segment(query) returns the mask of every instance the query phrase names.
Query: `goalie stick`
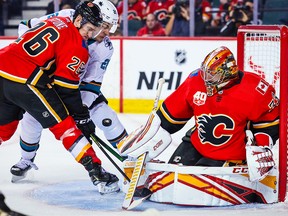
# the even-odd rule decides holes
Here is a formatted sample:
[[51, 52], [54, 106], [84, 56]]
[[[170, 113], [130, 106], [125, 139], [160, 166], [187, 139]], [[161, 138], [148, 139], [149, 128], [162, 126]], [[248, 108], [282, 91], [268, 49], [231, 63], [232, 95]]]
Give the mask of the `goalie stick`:
[[[148, 152], [144, 152], [146, 153], [141, 154], [137, 159], [133, 173], [131, 179], [128, 190], [126, 194], [122, 205], [122, 209], [129, 210], [130, 210], [136, 207], [141, 204], [144, 200], [148, 199], [152, 194], [151, 190], [150, 193], [144, 197], [141, 198], [137, 200], [134, 200], [134, 194], [136, 190], [139, 179], [143, 169], [146, 157]], [[165, 80], [164, 78], [160, 78], [158, 81], [158, 87], [152, 111], [152, 113], [149, 118], [153, 118], [157, 109], [160, 96], [163, 84], [164, 84]]]

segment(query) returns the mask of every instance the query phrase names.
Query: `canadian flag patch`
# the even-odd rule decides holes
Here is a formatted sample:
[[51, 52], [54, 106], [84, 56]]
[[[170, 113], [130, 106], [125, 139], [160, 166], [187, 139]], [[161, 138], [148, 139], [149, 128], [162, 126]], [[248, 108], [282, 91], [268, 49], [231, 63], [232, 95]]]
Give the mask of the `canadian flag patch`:
[[264, 95], [266, 92], [269, 86], [269, 83], [264, 80], [260, 80], [259, 84], [257, 85], [256, 89], [260, 94]]

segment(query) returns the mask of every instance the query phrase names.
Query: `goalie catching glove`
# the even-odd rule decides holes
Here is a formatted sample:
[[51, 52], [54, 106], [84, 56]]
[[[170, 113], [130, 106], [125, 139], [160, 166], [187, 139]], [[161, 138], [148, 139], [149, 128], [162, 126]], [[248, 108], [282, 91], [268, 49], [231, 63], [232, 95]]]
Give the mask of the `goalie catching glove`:
[[252, 144], [255, 144], [254, 137], [251, 131], [247, 130], [246, 133], [247, 140], [246, 149], [246, 158], [248, 166], [249, 178], [251, 182], [255, 181], [259, 181], [265, 178], [269, 173], [275, 166], [275, 163], [273, 159], [273, 154], [270, 148], [266, 146], [256, 146]]
[[129, 156], [135, 158], [146, 152], [148, 152], [146, 159], [146, 162], [156, 157], [168, 147], [172, 140], [170, 133], [169, 133], [161, 127], [161, 121], [158, 115], [153, 111], [150, 115], [147, 122], [145, 126], [142, 126], [134, 131], [128, 136], [124, 139], [118, 143], [117, 147], [119, 151], [122, 156]]

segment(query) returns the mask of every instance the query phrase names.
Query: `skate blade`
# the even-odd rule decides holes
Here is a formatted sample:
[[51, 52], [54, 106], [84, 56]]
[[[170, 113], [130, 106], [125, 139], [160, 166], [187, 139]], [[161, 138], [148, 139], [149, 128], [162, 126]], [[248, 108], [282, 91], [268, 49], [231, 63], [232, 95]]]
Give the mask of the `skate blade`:
[[118, 182], [116, 182], [112, 184], [111, 183], [108, 187], [106, 184], [106, 182], [102, 182], [97, 185], [99, 193], [102, 195], [106, 194], [117, 193], [121, 190], [120, 189], [118, 185]]
[[22, 176], [20, 176], [12, 175], [12, 177], [11, 182], [14, 183], [18, 182], [24, 179], [25, 179], [27, 174], [26, 174]]

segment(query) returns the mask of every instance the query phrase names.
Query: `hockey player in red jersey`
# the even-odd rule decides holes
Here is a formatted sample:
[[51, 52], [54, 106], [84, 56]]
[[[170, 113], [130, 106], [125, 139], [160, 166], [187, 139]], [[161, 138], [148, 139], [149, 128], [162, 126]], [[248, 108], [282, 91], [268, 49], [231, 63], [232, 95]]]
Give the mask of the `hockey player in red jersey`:
[[[102, 169], [100, 160], [96, 155], [91, 145], [87, 139], [91, 133], [95, 133], [95, 125], [90, 119], [88, 108], [82, 104], [79, 88], [79, 77], [83, 70], [88, 59], [87, 40], [96, 37], [102, 29], [102, 24], [103, 20], [99, 7], [91, 2], [87, 1], [81, 3], [76, 7], [73, 22], [67, 17], [63, 18], [59, 17], [52, 18], [40, 23], [8, 46], [0, 50], [0, 114], [0, 140], [5, 141], [9, 139], [14, 133], [21, 118], [24, 111], [26, 111], [30, 114], [41, 124], [43, 128], [49, 128], [56, 138], [56, 139], [61, 140], [65, 148], [72, 154], [76, 161], [82, 164], [89, 173], [90, 178], [94, 185], [98, 185], [99, 191], [104, 193], [119, 191], [118, 183], [118, 178], [114, 175], [106, 172]], [[56, 68], [50, 66], [55, 62]]]
[[[165, 100], [157, 111], [151, 124], [146, 124], [146, 128], [137, 131], [126, 139], [118, 143], [123, 155], [128, 155], [132, 157], [137, 157], [143, 153], [148, 151], [148, 160], [156, 157], [170, 144], [172, 139], [165, 141], [161, 137], [167, 137], [181, 129], [191, 118], [195, 118], [195, 126], [189, 130], [178, 147], [169, 160], [168, 163], [192, 166], [225, 166], [231, 164], [243, 164], [246, 160], [246, 130], [252, 131], [254, 138], [254, 143], [263, 151], [270, 155], [270, 150], [279, 137], [279, 99], [276, 97], [274, 88], [268, 83], [255, 74], [239, 70], [233, 55], [228, 48], [223, 46], [214, 50], [208, 54], [202, 63], [201, 67], [190, 73], [186, 80], [169, 96]], [[261, 176], [255, 177], [259, 180], [265, 176]], [[268, 167], [267, 172], [272, 167]]]
[[[107, 140], [116, 148], [116, 144], [124, 137], [128, 134], [113, 109], [108, 106], [108, 102], [101, 91], [103, 79], [114, 51], [114, 47], [109, 38], [109, 33], [112, 33], [116, 30], [118, 21], [118, 14], [114, 5], [108, 0], [94, 0], [93, 2], [100, 8], [103, 19], [102, 30], [96, 37], [88, 41], [89, 60], [80, 76], [80, 90], [82, 101], [88, 108], [91, 119], [98, 129], [102, 130]], [[40, 146], [40, 142], [41, 134], [43, 129], [40, 123], [28, 113], [26, 112], [21, 120], [19, 125], [21, 133], [20, 140], [21, 154], [21, 158], [17, 163], [12, 166], [10, 170], [12, 174], [12, 182], [15, 182], [24, 179], [31, 168], [38, 169], [38, 168], [35, 162], [35, 157]], [[33, 18], [29, 20], [23, 21], [19, 24], [18, 32], [20, 36], [30, 29], [34, 27], [40, 22], [48, 19], [52, 17], [68, 17], [73, 20], [75, 10], [71, 9], [66, 9], [38, 18]], [[32, 157], [34, 159], [32, 164], [31, 161]]]

